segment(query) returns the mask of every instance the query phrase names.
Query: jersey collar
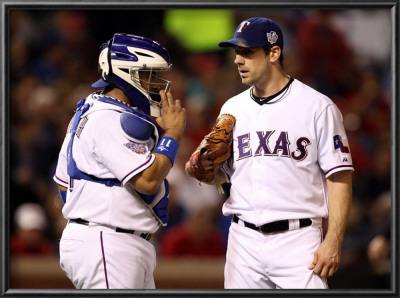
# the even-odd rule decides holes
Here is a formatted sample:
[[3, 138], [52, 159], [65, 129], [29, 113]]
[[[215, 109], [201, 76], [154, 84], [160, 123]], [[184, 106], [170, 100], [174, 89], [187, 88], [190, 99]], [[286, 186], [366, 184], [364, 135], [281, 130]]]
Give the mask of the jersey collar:
[[264, 97], [259, 97], [254, 95], [253, 93], [254, 85], [250, 90], [250, 95], [253, 100], [258, 104], [260, 105], [267, 104], [272, 104], [278, 102], [282, 97], [279, 99], [272, 101], [272, 100], [277, 98], [280, 95], [287, 91], [289, 87], [294, 80], [293, 78], [289, 77], [289, 81], [285, 86], [285, 87], [278, 92], [270, 96]]

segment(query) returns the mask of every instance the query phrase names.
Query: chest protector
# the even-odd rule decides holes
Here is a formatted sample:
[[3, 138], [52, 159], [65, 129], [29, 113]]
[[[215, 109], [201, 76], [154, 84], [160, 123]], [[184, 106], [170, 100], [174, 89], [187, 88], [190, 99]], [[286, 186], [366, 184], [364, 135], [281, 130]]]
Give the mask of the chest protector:
[[[72, 185], [72, 179], [78, 180], [83, 179], [92, 182], [103, 184], [109, 187], [114, 186], [121, 186], [121, 182], [115, 178], [101, 178], [85, 173], [78, 168], [74, 160], [72, 152], [72, 148], [74, 139], [81, 117], [90, 109], [91, 105], [86, 103], [86, 97], [77, 103], [77, 109], [75, 114], [71, 133], [71, 137], [67, 149], [67, 172], [70, 177]], [[148, 123], [148, 127], [152, 128], [152, 134], [155, 139], [155, 143], [159, 142], [158, 141], [158, 133], [157, 129], [152, 120], [145, 115], [139, 112], [133, 108], [123, 103], [113, 99], [109, 97], [102, 97], [97, 100], [98, 101], [114, 105], [115, 106], [122, 107], [126, 113], [133, 114], [133, 117], [137, 117]], [[127, 133], [126, 129], [123, 128]], [[119, 109], [117, 111], [121, 112]]]

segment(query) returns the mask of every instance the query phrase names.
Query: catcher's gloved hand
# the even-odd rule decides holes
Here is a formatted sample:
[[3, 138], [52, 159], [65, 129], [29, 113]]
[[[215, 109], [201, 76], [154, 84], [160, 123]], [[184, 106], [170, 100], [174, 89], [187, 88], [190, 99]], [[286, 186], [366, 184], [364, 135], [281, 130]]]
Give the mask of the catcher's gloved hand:
[[[236, 121], [235, 117], [229, 114], [222, 114], [217, 120], [211, 132], [207, 135], [204, 138], [187, 163], [185, 169], [188, 174], [201, 182], [209, 184], [215, 183], [220, 191], [220, 186], [218, 181], [214, 181], [215, 175], [220, 169], [228, 158], [231, 156], [232, 148], [231, 149], [232, 141], [232, 132]], [[204, 167], [201, 161], [206, 159], [210, 161], [211, 165]]]

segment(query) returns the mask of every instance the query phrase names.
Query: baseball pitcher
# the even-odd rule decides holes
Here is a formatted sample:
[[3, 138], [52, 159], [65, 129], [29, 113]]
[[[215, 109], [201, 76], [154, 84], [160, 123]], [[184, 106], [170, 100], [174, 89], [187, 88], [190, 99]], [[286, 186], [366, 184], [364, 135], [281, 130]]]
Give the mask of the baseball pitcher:
[[[202, 182], [216, 185], [229, 196], [223, 206], [223, 215], [232, 215], [233, 219], [230, 227], [224, 276], [226, 288], [281, 289], [324, 289], [328, 287], [326, 279], [337, 271], [341, 255], [341, 247], [352, 196], [351, 185], [352, 160], [349, 145], [342, 122], [342, 116], [336, 105], [326, 96], [286, 74], [283, 69], [283, 36], [280, 26], [272, 20], [265, 18], [250, 18], [240, 23], [232, 39], [219, 43], [219, 47], [231, 47], [235, 54], [235, 62], [242, 83], [249, 86], [247, 90], [229, 99], [222, 107], [216, 127], [228, 127], [222, 131], [227, 135], [219, 140], [225, 140], [228, 150], [214, 150], [216, 142], [207, 135], [185, 166], [187, 173]], [[328, 228], [325, 236], [322, 227], [323, 218], [328, 220]]]

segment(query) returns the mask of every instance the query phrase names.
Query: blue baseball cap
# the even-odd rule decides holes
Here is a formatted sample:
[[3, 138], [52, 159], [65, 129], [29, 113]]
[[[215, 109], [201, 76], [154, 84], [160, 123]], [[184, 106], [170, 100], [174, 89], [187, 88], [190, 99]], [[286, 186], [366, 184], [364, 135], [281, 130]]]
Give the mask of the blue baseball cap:
[[256, 17], [254, 18], [250, 18], [240, 23], [236, 30], [233, 38], [219, 43], [219, 47], [228, 47], [237, 46], [249, 48], [255, 48], [267, 46], [271, 47], [277, 45], [283, 50], [283, 44], [284, 44], [282, 31], [280, 27], [277, 23], [272, 20], [267, 18]]

